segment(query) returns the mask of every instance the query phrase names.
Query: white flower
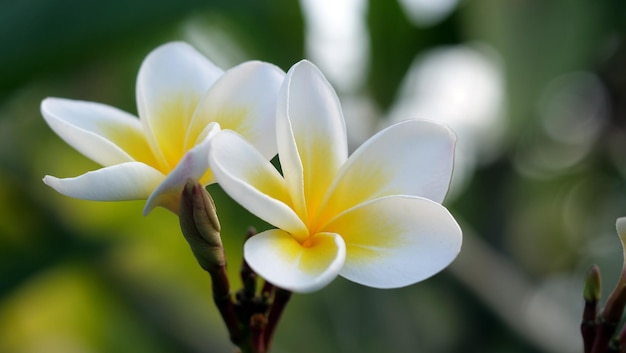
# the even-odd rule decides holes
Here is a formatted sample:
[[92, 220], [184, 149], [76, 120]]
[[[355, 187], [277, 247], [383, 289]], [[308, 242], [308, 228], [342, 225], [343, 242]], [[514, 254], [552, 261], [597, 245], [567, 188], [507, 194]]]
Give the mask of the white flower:
[[247, 241], [244, 248], [245, 259], [259, 275], [279, 287], [298, 292], [313, 291], [325, 286], [338, 275], [364, 285], [380, 288], [401, 287], [426, 279], [446, 267], [459, 253], [462, 241], [461, 229], [446, 208], [441, 205], [447, 191], [452, 171], [455, 137], [447, 127], [428, 122], [408, 121], [396, 124], [375, 135], [348, 158], [345, 127], [339, 101], [332, 87], [313, 64], [303, 60], [290, 69], [279, 93], [277, 111], [277, 139], [282, 175], [252, 146], [235, 133], [222, 131], [212, 140], [209, 161], [218, 182], [230, 196], [254, 214], [278, 228], [259, 233]]
[[158, 47], [145, 58], [139, 71], [136, 88], [137, 102], [139, 118], [110, 106], [98, 103], [47, 97], [41, 104], [41, 111], [47, 123], [59, 136], [78, 151], [105, 167], [73, 178], [61, 179], [46, 175], [44, 182], [62, 194], [83, 199], [109, 201], [147, 199], [143, 214], [149, 213], [154, 207], [162, 206], [177, 214], [181, 190], [189, 177], [206, 186], [215, 180], [209, 168], [207, 158], [210, 139], [221, 129], [234, 129], [262, 152], [264, 158], [269, 159], [276, 154], [274, 124], [276, 98], [285, 73], [271, 64], [253, 61], [244, 63], [224, 72], [189, 45], [181, 42], [173, 42]]

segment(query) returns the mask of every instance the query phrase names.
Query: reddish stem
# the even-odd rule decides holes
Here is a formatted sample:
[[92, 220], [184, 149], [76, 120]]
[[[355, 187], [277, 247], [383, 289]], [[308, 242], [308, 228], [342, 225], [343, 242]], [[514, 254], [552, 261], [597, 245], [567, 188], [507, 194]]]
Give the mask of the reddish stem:
[[266, 349], [270, 350], [269, 349], [276, 328], [279, 320], [291, 296], [292, 292], [276, 287], [275, 286], [275, 291], [274, 300], [271, 306], [270, 311], [268, 315], [268, 321], [264, 336], [266, 344]]
[[236, 345], [240, 344], [241, 336], [241, 332], [240, 327], [235, 310], [230, 291], [230, 287], [226, 271], [224, 265], [218, 269], [210, 273], [212, 280], [213, 299], [228, 330], [231, 342]]
[[259, 313], [252, 316], [250, 320], [250, 325], [252, 345], [253, 351], [256, 353], [266, 353], [267, 351], [266, 342], [264, 333], [267, 326], [267, 320], [265, 315]]

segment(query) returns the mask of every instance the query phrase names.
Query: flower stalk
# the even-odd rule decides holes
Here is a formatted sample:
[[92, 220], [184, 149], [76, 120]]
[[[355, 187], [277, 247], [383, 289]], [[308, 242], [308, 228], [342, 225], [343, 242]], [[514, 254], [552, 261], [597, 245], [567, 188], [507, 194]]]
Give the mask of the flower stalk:
[[585, 303], [584, 305], [583, 318], [581, 325], [581, 331], [584, 343], [584, 353], [591, 353], [592, 346], [594, 342], [596, 333], [596, 328], [595, 330], [598, 303], [601, 295], [601, 290], [600, 271], [598, 266], [594, 265], [588, 272], [586, 278], [584, 289], [584, 295], [583, 295]]
[[616, 288], [611, 293], [608, 298], [604, 308], [598, 314], [597, 309], [600, 296], [600, 275], [598, 267], [595, 264], [588, 272], [585, 284], [584, 295], [583, 295], [585, 302], [580, 330], [583, 340], [584, 353], [611, 353], [626, 352], [626, 326], [622, 328], [620, 333], [616, 335], [626, 302], [626, 283], [623, 272]]
[[[181, 196], [179, 218], [182, 232], [200, 266], [211, 275], [213, 298], [214, 302], [228, 330], [231, 342], [237, 347], [237, 352], [244, 353], [267, 353], [279, 320], [292, 292], [276, 288], [267, 281], [257, 293], [257, 286], [258, 276], [244, 259], [241, 267], [240, 276], [243, 286], [233, 298], [226, 269], [227, 264], [220, 233], [221, 229], [213, 200], [203, 186], [190, 179], [186, 183]], [[247, 233], [247, 238], [254, 236], [257, 232], [251, 227]]]
[[230, 286], [226, 270], [226, 260], [220, 235], [220, 225], [216, 214], [214, 202], [203, 186], [190, 179], [184, 187], [181, 198], [179, 217], [181, 230], [200, 266], [210, 274], [212, 282], [213, 300], [220, 313], [229, 332], [230, 338], [233, 343], [241, 341], [241, 330], [236, 314], [230, 290]]
[[276, 288], [273, 302], [270, 311], [268, 315], [268, 323], [264, 335], [264, 339], [266, 343], [268, 348], [273, 338], [273, 336], [280, 318], [285, 308], [288, 303], [292, 293], [284, 289]]
[[254, 353], [267, 353], [267, 347], [264, 334], [268, 321], [264, 314], [257, 313], [252, 316], [250, 320], [250, 326], [252, 346]]
[[[243, 295], [249, 299], [254, 297], [256, 291], [257, 281], [257, 274], [254, 272], [245, 259], [244, 259], [241, 267], [240, 274], [241, 280], [243, 284]], [[249, 227], [247, 234], [246, 239], [248, 239], [257, 233], [253, 227]]]
[[619, 333], [616, 334], [626, 303], [626, 218], [619, 218], [616, 224], [617, 232], [624, 251], [624, 263], [621, 275], [615, 288], [610, 294], [602, 311], [598, 313], [597, 308], [598, 302], [600, 298], [600, 275], [599, 268], [595, 265], [590, 269], [587, 275], [583, 295], [585, 302], [581, 327], [584, 349], [584, 353], [609, 353], [626, 352], [626, 326], [622, 327]]

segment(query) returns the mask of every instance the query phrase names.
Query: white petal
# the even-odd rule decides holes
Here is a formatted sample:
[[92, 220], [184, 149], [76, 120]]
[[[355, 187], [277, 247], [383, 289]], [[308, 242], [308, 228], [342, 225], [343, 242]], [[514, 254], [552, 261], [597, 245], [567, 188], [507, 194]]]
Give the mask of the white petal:
[[255, 215], [278, 228], [283, 229], [293, 234], [300, 239], [305, 240], [308, 236], [308, 230], [292, 209], [291, 199], [283, 178], [273, 166], [264, 157], [239, 135], [229, 130], [224, 130], [212, 139], [209, 155], [209, 163], [216, 180], [229, 196]]
[[162, 173], [151, 167], [142, 163], [136, 162], [128, 162], [92, 171], [74, 178], [58, 178], [51, 176], [45, 176], [43, 180], [45, 184], [53, 188], [60, 193], [72, 197], [81, 199], [101, 201], [113, 201], [136, 200], [146, 199], [150, 194], [165, 177]]
[[185, 152], [185, 139], [190, 122], [197, 105], [217, 78], [222, 75], [222, 70], [218, 68], [204, 56], [188, 44], [180, 42], [173, 42], [161, 46], [152, 51], [143, 62], [138, 75], [137, 88], [137, 100], [139, 115], [146, 131], [150, 145], [165, 169], [173, 169]]
[[330, 84], [316, 67], [308, 61], [301, 61], [290, 69], [282, 86], [277, 107], [277, 133], [279, 156], [283, 173], [293, 196], [296, 209], [300, 215], [308, 214], [313, 215], [316, 211], [335, 175], [347, 157], [347, 141], [344, 121], [339, 101], [335, 92]]
[[139, 120], [132, 115], [110, 106], [98, 103], [56, 98], [45, 98], [41, 104], [41, 111], [44, 118], [53, 131], [74, 148], [92, 160], [104, 166], [109, 166], [134, 160], [154, 165], [154, 159], [143, 133]]
[[454, 260], [460, 251], [462, 240], [461, 229], [445, 207], [428, 199], [409, 196], [388, 196], [365, 203], [345, 212], [323, 228], [323, 231], [341, 234], [346, 244], [347, 252], [346, 261], [340, 275], [350, 280], [367, 286], [379, 288], [390, 288], [406, 286], [423, 280], [442, 270]]
[[210, 89], [206, 97], [200, 102], [195, 113], [187, 138], [187, 145], [192, 144], [196, 141], [199, 131], [210, 122], [218, 122], [222, 128], [236, 131], [259, 150], [266, 159], [270, 159], [277, 154], [275, 120], [276, 102], [279, 89], [284, 79], [285, 73], [276, 66], [266, 63], [255, 61], [250, 61], [237, 66], [225, 72]]
[[319, 289], [330, 283], [338, 274], [345, 260], [346, 250], [344, 242], [339, 235], [328, 233], [319, 233], [312, 238], [310, 246], [304, 247], [289, 234], [281, 230], [274, 229], [260, 233], [250, 238], [244, 245], [244, 257], [253, 270], [263, 278], [278, 287], [295, 292], [311, 292]]
[[337, 180], [338, 184], [332, 192], [330, 201], [325, 207], [325, 211], [330, 212], [344, 210], [368, 200], [389, 195], [408, 195], [424, 197], [440, 203], [444, 200], [451, 178], [454, 158], [455, 136], [447, 127], [430, 122], [410, 120], [396, 124], [378, 133], [356, 150], [343, 167]]
[[146, 215], [153, 209], [158, 206], [164, 207], [177, 214], [179, 209], [181, 193], [188, 179], [192, 179], [198, 181], [206, 174], [209, 168], [208, 155], [211, 140], [220, 130], [218, 123], [212, 123], [207, 126], [209, 130], [203, 142], [188, 151], [176, 167], [154, 191], [148, 199], [144, 208], [143, 214]]

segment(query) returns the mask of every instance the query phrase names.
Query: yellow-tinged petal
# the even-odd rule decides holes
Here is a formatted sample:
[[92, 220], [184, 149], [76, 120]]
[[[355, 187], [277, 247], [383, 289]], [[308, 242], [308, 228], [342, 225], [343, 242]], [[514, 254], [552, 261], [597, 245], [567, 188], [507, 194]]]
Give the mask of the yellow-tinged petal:
[[198, 104], [211, 86], [223, 72], [200, 53], [186, 43], [178, 42], [173, 42], [161, 46], [152, 51], [146, 58], [142, 64], [138, 75], [137, 88], [137, 102], [140, 119], [144, 126], [150, 146], [164, 169], [169, 170], [174, 168], [186, 151], [185, 140], [192, 117]]
[[284, 180], [272, 164], [265, 159], [256, 149], [235, 132], [225, 129], [212, 139], [209, 154], [209, 162], [212, 172], [222, 188], [236, 201], [258, 217], [279, 228], [284, 229], [303, 241], [308, 237], [308, 230], [293, 210], [290, 196]]
[[244, 256], [249, 265], [262, 277], [271, 283], [281, 288], [296, 292], [309, 292], [317, 290], [327, 285], [336, 277], [343, 265], [346, 254], [345, 244], [339, 235], [330, 233], [320, 233], [315, 235], [307, 246], [303, 246], [287, 232], [275, 229], [256, 234], [246, 242], [244, 248]]
[[424, 198], [408, 196], [388, 196], [361, 204], [343, 213], [324, 227], [323, 231], [340, 234], [346, 243], [347, 254], [345, 264], [339, 274], [352, 281], [372, 287], [389, 288], [406, 286], [423, 280], [435, 274], [450, 264], [457, 256], [461, 248], [462, 236], [460, 228], [447, 209], [435, 202]]
[[[207, 157], [211, 138], [217, 133], [220, 121], [225, 128], [240, 131], [268, 160], [276, 154], [275, 123], [276, 98], [285, 73], [274, 65], [255, 61], [242, 64], [225, 73], [187, 43], [173, 42], [161, 46], [152, 51], [143, 62], [139, 71], [136, 89], [139, 119], [118, 109], [101, 104], [50, 98], [43, 101], [41, 107], [44, 117], [53, 130], [71, 145], [96, 162], [109, 167], [74, 178], [63, 179], [47, 176], [43, 181], [66, 195], [87, 199], [106, 200], [148, 198], [144, 214], [158, 205], [177, 212], [181, 190], [188, 178], [205, 185], [215, 181]], [[280, 225], [285, 225], [305, 239], [308, 235], [304, 225], [287, 204], [292, 204], [285, 186], [277, 187], [278, 194], [269, 192], [275, 185], [265, 183], [272, 178], [259, 180], [255, 185], [279, 198], [278, 209], [286, 209], [287, 218], [279, 213]], [[142, 182], [138, 177], [143, 174], [146, 180]], [[263, 193], [262, 199], [272, 199]], [[106, 180], [110, 177], [121, 180]]]
[[324, 205], [323, 212], [331, 216], [365, 201], [390, 195], [407, 195], [424, 197], [439, 203], [443, 201], [448, 189], [452, 173], [456, 137], [446, 126], [430, 122], [410, 120], [396, 124], [376, 134], [352, 154], [338, 176], [336, 185], [331, 190], [329, 202]]
[[310, 62], [302, 61], [289, 70], [278, 96], [276, 127], [279, 156], [284, 178], [256, 151], [237, 134], [225, 130], [214, 138], [209, 155], [209, 163], [217, 180], [230, 196], [251, 212], [280, 229], [264, 232], [248, 240], [244, 250], [246, 259], [257, 273], [279, 287], [302, 292], [318, 289], [330, 282], [337, 273], [357, 283], [380, 288], [401, 287], [426, 279], [446, 267], [459, 253], [462, 240], [461, 230], [452, 216], [440, 203], [446, 193], [451, 173], [455, 137], [449, 130], [439, 125], [423, 122], [410, 122], [399, 124], [380, 133], [346, 161], [347, 151], [345, 128], [338, 100], [332, 88], [317, 69]]
[[98, 103], [57, 98], [45, 98], [41, 104], [41, 111], [44, 118], [53, 131], [74, 148], [92, 160], [104, 166], [108, 166], [133, 161], [139, 161], [157, 168], [156, 161], [144, 136], [139, 120], [132, 115], [110, 106]]
[[279, 156], [284, 176], [291, 193], [297, 213], [308, 223], [317, 210], [337, 172], [347, 158], [347, 140], [343, 116], [338, 98], [332, 87], [318, 69], [308, 61], [301, 61], [290, 69], [281, 88], [277, 108], [277, 136]]
[[220, 129], [218, 123], [212, 123], [208, 125], [208, 131], [204, 141], [193, 148], [186, 153], [176, 167], [152, 193], [148, 199], [144, 208], [143, 214], [147, 215], [154, 207], [161, 206], [178, 215], [181, 194], [185, 185], [189, 179], [197, 181], [203, 179], [208, 183], [213, 182], [212, 175], [209, 170], [208, 155], [211, 139], [219, 133]]
[[276, 102], [279, 89], [284, 79], [285, 73], [276, 66], [266, 63], [255, 61], [249, 61], [228, 70], [218, 79], [198, 106], [189, 129], [186, 143], [188, 147], [196, 143], [199, 133], [209, 122], [218, 122], [223, 129], [229, 129], [237, 132], [258, 149], [266, 159], [271, 159], [277, 153], [275, 120]]
[[165, 176], [157, 170], [145, 164], [137, 162], [128, 162], [92, 171], [74, 178], [58, 178], [50, 176], [45, 176], [43, 180], [46, 184], [53, 188], [60, 193], [71, 197], [89, 200], [104, 201], [118, 201], [146, 199], [155, 188], [164, 180]]

